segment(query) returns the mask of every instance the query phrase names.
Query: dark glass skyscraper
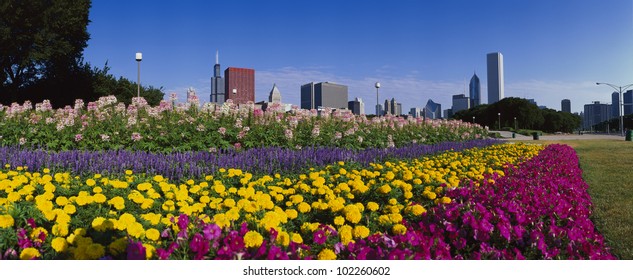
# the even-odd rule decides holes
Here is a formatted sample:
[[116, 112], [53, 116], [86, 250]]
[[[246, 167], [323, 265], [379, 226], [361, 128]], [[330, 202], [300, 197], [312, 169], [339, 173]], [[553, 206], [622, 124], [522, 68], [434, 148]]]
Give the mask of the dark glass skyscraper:
[[624, 93], [623, 94], [624, 111], [623, 111], [625, 116], [626, 115], [633, 114], [633, 90], [629, 90]]
[[613, 92], [612, 95], [612, 102], [610, 118], [616, 118], [620, 116], [620, 108], [619, 104], [620, 104], [619, 96], [619, 92]]
[[561, 102], [561, 111], [564, 112], [571, 113], [571, 101], [568, 99], [563, 99]]
[[481, 90], [480, 81], [476, 74], [474, 74], [470, 81], [469, 88], [469, 90], [470, 106], [473, 107], [477, 106], [481, 104]]
[[210, 101], [214, 103], [218, 103], [220, 104], [224, 103], [225, 99], [225, 85], [224, 78], [221, 77], [221, 73], [219, 61], [219, 55], [216, 50], [216, 62], [214, 66], [214, 74], [211, 80], [211, 94]]

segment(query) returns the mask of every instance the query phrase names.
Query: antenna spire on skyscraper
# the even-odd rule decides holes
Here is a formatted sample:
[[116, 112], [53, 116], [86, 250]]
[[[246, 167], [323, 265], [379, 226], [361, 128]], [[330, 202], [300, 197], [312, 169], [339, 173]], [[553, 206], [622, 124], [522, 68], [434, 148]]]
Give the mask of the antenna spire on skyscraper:
[[216, 50], [216, 55], [215, 64], [219, 64], [219, 52], [220, 51]]

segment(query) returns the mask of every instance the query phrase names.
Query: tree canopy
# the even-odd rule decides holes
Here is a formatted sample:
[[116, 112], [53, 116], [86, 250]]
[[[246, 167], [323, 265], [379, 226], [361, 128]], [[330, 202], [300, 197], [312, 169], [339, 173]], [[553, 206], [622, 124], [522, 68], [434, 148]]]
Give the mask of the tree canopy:
[[[129, 103], [136, 94], [136, 84], [124, 78], [115, 79], [108, 71], [107, 62], [103, 69], [91, 68], [90, 64], [83, 61], [83, 51], [91, 37], [87, 30], [91, 0], [0, 0], [0, 91], [0, 103], [7, 104], [29, 100], [35, 104], [47, 98], [55, 108], [73, 104], [75, 99], [91, 101], [105, 95], [115, 95], [121, 101]], [[150, 87], [142, 87], [141, 94], [152, 105], [158, 104], [163, 97], [162, 88]]]
[[476, 123], [495, 129], [507, 127], [512, 128], [523, 129], [541, 130], [549, 132], [571, 132], [580, 126], [581, 120], [579, 116], [568, 113], [559, 112], [551, 109], [539, 109], [536, 105], [525, 99], [512, 97], [509, 97], [492, 104], [486, 104], [455, 113], [454, 118], [469, 122], [472, 122], [474, 116]]

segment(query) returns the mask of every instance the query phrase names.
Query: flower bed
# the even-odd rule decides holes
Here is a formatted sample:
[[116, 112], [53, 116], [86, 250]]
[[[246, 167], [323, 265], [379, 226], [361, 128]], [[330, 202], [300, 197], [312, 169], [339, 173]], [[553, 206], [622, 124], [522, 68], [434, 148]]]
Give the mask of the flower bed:
[[214, 153], [206, 152], [189, 152], [155, 153], [139, 151], [76, 151], [78, 150], [55, 152], [40, 150], [23, 149], [18, 147], [0, 147], [0, 162], [12, 166], [26, 167], [30, 170], [40, 170], [47, 168], [53, 172], [70, 172], [76, 175], [103, 174], [123, 174], [127, 169], [137, 174], [162, 175], [176, 181], [183, 179], [202, 179], [208, 174], [214, 174], [221, 168], [236, 168], [246, 172], [258, 174], [292, 173], [305, 172], [310, 168], [328, 165], [341, 161], [348, 163], [356, 163], [366, 166], [374, 162], [382, 162], [388, 160], [410, 159], [451, 150], [456, 151], [477, 147], [484, 147], [502, 142], [498, 140], [487, 139], [458, 142], [447, 142], [431, 145], [414, 144], [397, 148], [375, 148], [358, 151], [333, 147], [304, 148], [300, 150], [276, 147], [255, 148], [244, 151], [228, 150], [221, 150]]
[[[0, 173], [0, 191], [7, 196], [0, 196], [0, 249], [4, 252], [3, 257], [38, 258], [52, 259], [61, 258], [92, 259], [105, 257], [126, 258], [359, 258], [367, 257], [388, 258], [382, 253], [403, 252], [402, 256], [428, 258], [418, 250], [435, 250], [432, 245], [397, 249], [408, 235], [417, 231], [416, 225], [427, 220], [442, 219], [446, 208], [464, 204], [459, 182], [474, 180], [467, 189], [485, 189], [496, 185], [509, 170], [512, 177], [522, 169], [506, 169], [508, 165], [519, 164], [531, 158], [541, 150], [540, 146], [506, 144], [444, 153], [419, 159], [369, 164], [364, 168], [341, 162], [298, 175], [255, 176], [239, 169], [223, 169], [198, 181], [191, 179], [174, 184], [161, 175], [149, 176], [126, 171], [124, 176], [107, 178], [101, 174], [84, 177], [69, 173], [52, 173], [48, 170], [26, 170], [20, 167]], [[435, 254], [432, 258], [456, 256]], [[370, 248], [385, 243], [386, 248]], [[360, 246], [364, 242], [372, 246]], [[475, 256], [459, 253], [467, 257]]]
[[266, 112], [256, 109], [250, 104], [238, 108], [229, 101], [220, 107], [210, 103], [199, 106], [190, 102], [178, 105], [174, 102], [163, 101], [159, 106], [151, 107], [142, 99], [134, 98], [130, 107], [118, 102], [115, 97], [109, 96], [84, 105], [83, 101], [77, 100], [74, 107], [53, 110], [48, 102], [32, 105], [29, 101], [22, 105], [0, 106], [0, 146], [23, 146], [57, 151], [62, 150], [127, 150], [159, 152], [188, 151], [205, 151], [223, 149], [248, 149], [256, 147], [280, 147], [296, 149], [322, 146], [355, 149], [401, 147], [416, 143], [425, 144], [435, 144], [448, 141], [461, 141], [486, 138], [487, 130], [481, 126], [459, 121], [429, 120], [388, 116], [369, 119], [365, 116], [357, 116], [347, 112], [324, 110], [320, 112], [295, 108], [289, 113], [282, 112], [280, 106], [271, 106]]

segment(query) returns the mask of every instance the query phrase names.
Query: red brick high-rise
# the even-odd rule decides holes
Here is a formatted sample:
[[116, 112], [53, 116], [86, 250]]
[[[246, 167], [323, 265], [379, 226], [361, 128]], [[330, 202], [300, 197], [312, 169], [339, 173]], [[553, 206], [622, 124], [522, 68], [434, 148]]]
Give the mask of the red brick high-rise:
[[246, 104], [248, 101], [255, 102], [255, 69], [228, 67], [225, 71], [225, 100], [232, 99], [234, 104]]

